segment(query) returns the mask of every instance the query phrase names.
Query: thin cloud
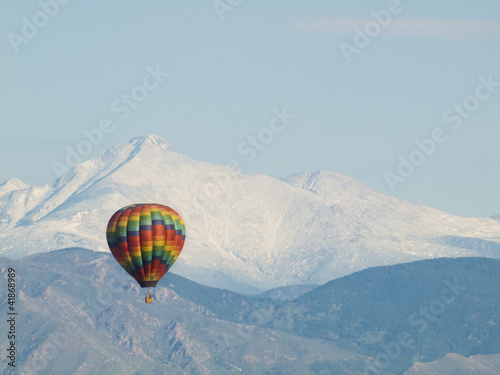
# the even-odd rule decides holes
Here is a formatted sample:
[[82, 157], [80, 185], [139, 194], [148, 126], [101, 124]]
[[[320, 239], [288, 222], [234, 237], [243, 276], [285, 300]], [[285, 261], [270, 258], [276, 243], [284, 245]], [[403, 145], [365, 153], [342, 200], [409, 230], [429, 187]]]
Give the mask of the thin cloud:
[[[458, 19], [420, 18], [402, 18], [393, 16], [393, 18], [383, 29], [382, 34], [400, 36], [432, 38], [453, 39], [468, 39], [496, 37], [500, 36], [500, 22], [484, 20]], [[366, 17], [368, 18], [324, 18], [305, 20], [291, 25], [291, 28], [295, 30], [336, 34], [353, 34], [356, 26], [363, 30], [366, 24], [371, 21], [375, 21], [374, 18]]]

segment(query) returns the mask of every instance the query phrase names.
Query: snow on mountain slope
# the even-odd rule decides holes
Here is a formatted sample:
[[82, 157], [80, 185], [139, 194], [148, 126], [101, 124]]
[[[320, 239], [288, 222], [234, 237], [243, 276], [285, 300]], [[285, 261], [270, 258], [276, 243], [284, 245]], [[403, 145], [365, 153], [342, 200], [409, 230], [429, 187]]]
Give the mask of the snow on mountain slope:
[[1, 184], [0, 185], [0, 197], [13, 191], [27, 188], [29, 185], [18, 179], [14, 178], [10, 178], [10, 179]]
[[441, 256], [487, 256], [500, 257], [500, 222], [492, 219], [475, 219], [461, 218], [374, 191], [351, 178], [328, 172], [299, 173], [282, 180], [262, 175], [245, 175], [227, 167], [196, 161], [172, 151], [167, 142], [157, 136], [133, 138], [129, 143], [117, 145], [67, 172], [51, 185], [30, 187], [12, 179], [0, 187], [0, 254], [12, 257], [76, 246], [107, 252], [105, 229], [109, 217], [122, 206], [139, 202], [155, 202], [169, 205], [179, 212], [186, 222], [187, 238], [184, 250], [172, 271], [201, 283], [239, 291], [250, 292], [299, 283], [319, 284], [367, 267]]
[[394, 236], [415, 236], [429, 234], [434, 237], [444, 233], [457, 236], [479, 237], [496, 241], [500, 240], [500, 233], [497, 226], [493, 224], [490, 219], [479, 218], [475, 219], [458, 217], [427, 207], [403, 200], [372, 190], [352, 178], [329, 172], [318, 171], [313, 173], [298, 173], [282, 180], [296, 187], [309, 191], [326, 199], [329, 204], [341, 207], [348, 210], [347, 214], [351, 216], [350, 221], [361, 220], [370, 227], [373, 233], [380, 233], [387, 232], [387, 225]]

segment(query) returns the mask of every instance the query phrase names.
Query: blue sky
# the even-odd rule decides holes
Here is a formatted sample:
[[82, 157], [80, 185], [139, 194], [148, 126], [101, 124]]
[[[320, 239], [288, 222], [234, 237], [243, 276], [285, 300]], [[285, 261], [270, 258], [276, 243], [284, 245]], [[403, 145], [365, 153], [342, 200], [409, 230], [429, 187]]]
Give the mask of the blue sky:
[[[199, 160], [220, 164], [236, 159], [244, 172], [281, 177], [300, 171], [325, 170], [348, 175], [377, 190], [461, 216], [488, 216], [500, 213], [500, 88], [495, 85], [500, 79], [500, 2], [496, 1], [315, 1], [147, 1], [73, 1], [55, 6], [55, 0], [0, 3], [0, 131], [1, 182], [13, 176], [33, 185], [51, 182], [56, 178], [52, 163], [65, 163], [68, 147], [75, 148], [85, 138], [81, 131], [97, 129], [102, 119], [111, 119], [114, 128], [81, 159], [89, 159], [112, 145], [139, 135], [156, 134], [168, 141], [174, 150]], [[262, 144], [252, 161], [242, 151], [252, 147], [247, 138], [264, 134], [276, 112], [285, 110], [296, 117], [267, 144]], [[115, 102], [135, 90], [136, 96], [145, 94], [122, 120]], [[148, 81], [150, 90], [140, 89], [151, 68], [170, 74], [159, 82]], [[359, 43], [358, 31], [372, 34], [366, 47]], [[433, 145], [424, 142], [438, 129], [444, 132]], [[30, 35], [26, 22], [40, 24], [35, 36]], [[348, 45], [358, 50], [347, 58], [341, 47]], [[416, 138], [428, 146], [426, 153], [415, 144]], [[403, 158], [411, 167], [400, 167]]]

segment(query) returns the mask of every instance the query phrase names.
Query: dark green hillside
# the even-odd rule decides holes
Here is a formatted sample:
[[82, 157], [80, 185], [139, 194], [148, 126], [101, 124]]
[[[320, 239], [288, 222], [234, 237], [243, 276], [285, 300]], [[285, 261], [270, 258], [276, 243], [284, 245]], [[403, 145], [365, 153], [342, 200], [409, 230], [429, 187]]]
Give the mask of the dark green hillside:
[[[16, 267], [17, 277], [20, 337], [19, 358], [21, 364], [33, 368], [41, 364], [35, 359], [49, 347], [51, 334], [61, 334], [71, 321], [78, 327], [79, 334], [70, 340], [62, 355], [48, 362], [41, 373], [52, 373], [53, 368], [68, 374], [85, 363], [93, 363], [86, 373], [94, 373], [111, 365], [115, 373], [123, 370], [123, 366], [137, 369], [147, 363], [147, 373], [242, 373], [263, 373], [320, 374], [377, 374], [381, 367], [386, 367], [382, 374], [401, 374], [416, 362], [436, 361], [451, 352], [465, 357], [500, 353], [500, 260], [484, 258], [438, 259], [367, 269], [327, 283], [291, 301], [244, 296], [236, 293], [201, 285], [169, 272], [160, 282], [154, 293], [155, 304], [144, 305], [144, 291], [119, 267], [109, 253], [97, 253], [82, 249], [66, 249], [15, 260], [2, 259], [2, 264]], [[69, 367], [66, 355], [74, 362]], [[282, 288], [289, 296], [291, 288]], [[292, 289], [304, 290], [308, 285]], [[0, 293], [6, 301], [4, 288]]]
[[[463, 258], [453, 259], [441, 258], [391, 266], [371, 268], [327, 283], [302, 296], [290, 303], [281, 305], [269, 327], [292, 331], [305, 337], [335, 341], [353, 350], [357, 350], [375, 357], [380, 354], [386, 354], [385, 346], [394, 358], [390, 358], [390, 366], [399, 369], [408, 368], [414, 360], [429, 361], [438, 359], [450, 352], [467, 355], [500, 353], [500, 260], [484, 258]], [[292, 319], [291, 325], [286, 319]]]

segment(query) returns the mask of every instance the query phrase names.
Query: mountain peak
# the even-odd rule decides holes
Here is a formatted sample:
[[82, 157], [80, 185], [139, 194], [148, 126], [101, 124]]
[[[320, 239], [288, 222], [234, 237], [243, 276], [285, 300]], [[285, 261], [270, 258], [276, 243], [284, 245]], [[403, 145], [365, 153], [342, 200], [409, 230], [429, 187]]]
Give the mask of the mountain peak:
[[6, 193], [12, 191], [24, 189], [29, 187], [31, 185], [29, 185], [22, 181], [16, 178], [11, 178], [0, 184], [0, 191], [4, 193]]
[[283, 181], [291, 185], [299, 188], [317, 193], [324, 189], [341, 188], [348, 188], [352, 189], [354, 187], [359, 188], [364, 185], [350, 177], [331, 172], [318, 170], [313, 172], [300, 172], [281, 179]]
[[163, 149], [170, 150], [170, 144], [164, 140], [164, 139], [157, 135], [149, 135], [145, 136], [140, 136], [130, 139], [129, 143], [136, 146], [150, 145], [157, 146], [161, 147]]

